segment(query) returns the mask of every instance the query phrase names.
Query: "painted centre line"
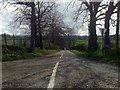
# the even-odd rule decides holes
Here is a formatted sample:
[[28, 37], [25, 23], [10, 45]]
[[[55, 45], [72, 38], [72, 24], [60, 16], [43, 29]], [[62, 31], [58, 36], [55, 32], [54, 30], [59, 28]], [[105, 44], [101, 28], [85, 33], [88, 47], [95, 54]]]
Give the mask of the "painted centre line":
[[62, 58], [63, 56], [63, 52], [62, 55], [59, 57]]
[[[54, 87], [55, 78], [57, 69], [59, 64], [59, 62], [57, 62], [53, 70], [53, 72], [50, 79], [48, 86], [48, 88], [52, 88]], [[50, 89], [48, 89], [48, 90], [49, 90]]]

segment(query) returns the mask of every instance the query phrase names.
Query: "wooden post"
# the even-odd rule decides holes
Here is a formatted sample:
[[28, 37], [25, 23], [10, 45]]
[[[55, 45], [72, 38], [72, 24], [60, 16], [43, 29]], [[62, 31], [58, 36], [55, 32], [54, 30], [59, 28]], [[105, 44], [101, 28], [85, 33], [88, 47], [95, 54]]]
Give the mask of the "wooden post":
[[13, 33], [13, 46], [15, 46], [15, 37]]
[[26, 47], [26, 37], [25, 35], [24, 41], [24, 45], [22, 46]]
[[20, 40], [20, 44], [22, 47], [22, 37]]
[[6, 48], [7, 46], [7, 37], [5, 32], [4, 34], [4, 39]]

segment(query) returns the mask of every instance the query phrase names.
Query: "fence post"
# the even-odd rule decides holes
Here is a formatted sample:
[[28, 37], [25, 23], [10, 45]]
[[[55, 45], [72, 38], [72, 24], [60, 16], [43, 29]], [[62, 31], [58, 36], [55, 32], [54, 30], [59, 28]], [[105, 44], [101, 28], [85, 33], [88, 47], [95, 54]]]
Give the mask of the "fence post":
[[15, 37], [13, 33], [13, 46], [15, 46]]
[[22, 37], [20, 40], [21, 45], [22, 47]]
[[7, 40], [6, 33], [4, 33], [4, 39], [6, 48], [7, 46]]
[[4, 34], [2, 34], [2, 45], [4, 45]]
[[23, 46], [26, 47], [26, 37], [25, 35], [24, 42]]

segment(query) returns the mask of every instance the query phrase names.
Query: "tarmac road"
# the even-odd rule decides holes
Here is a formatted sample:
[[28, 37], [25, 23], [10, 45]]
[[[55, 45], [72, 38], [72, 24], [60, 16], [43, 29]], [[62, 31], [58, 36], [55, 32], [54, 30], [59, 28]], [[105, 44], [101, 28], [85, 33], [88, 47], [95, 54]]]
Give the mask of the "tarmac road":
[[69, 51], [65, 50], [64, 50], [57, 53], [53, 54], [38, 58], [22, 60], [13, 61], [3, 62], [2, 65], [2, 88], [116, 88], [117, 90], [118, 86], [118, 67], [105, 64], [98, 62], [94, 62], [84, 58], [79, 57]]

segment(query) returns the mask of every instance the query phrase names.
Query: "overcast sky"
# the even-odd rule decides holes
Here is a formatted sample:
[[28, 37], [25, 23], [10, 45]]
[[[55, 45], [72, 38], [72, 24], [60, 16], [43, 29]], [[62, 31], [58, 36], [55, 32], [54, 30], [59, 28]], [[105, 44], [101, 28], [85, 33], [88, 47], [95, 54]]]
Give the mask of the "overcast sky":
[[[75, 14], [75, 10], [77, 10], [80, 4], [80, 2], [77, 2], [73, 4], [72, 2], [68, 8], [67, 7], [71, 1], [72, 0], [57, 0], [58, 2], [57, 1], [58, 5], [59, 3], [58, 10], [61, 14], [63, 14], [64, 19], [63, 20], [65, 23], [67, 25], [72, 28], [72, 27], [76, 27], [78, 24], [80, 27], [80, 23], [76, 24], [73, 20], [73, 18]], [[1, 9], [0, 16], [0, 35], [1, 33], [16, 34], [21, 34], [21, 32], [16, 28], [11, 26], [10, 23], [10, 22], [14, 16], [15, 15], [11, 12], [14, 11], [15, 8], [12, 6], [7, 6], [7, 12], [5, 9]], [[75, 34], [82, 35], [88, 35], [87, 24], [83, 27], [75, 28], [75, 31], [79, 33], [77, 33]], [[110, 34], [115, 34], [115, 29], [114, 27], [110, 27], [113, 29], [110, 30]], [[81, 14], [79, 22], [80, 21], [81, 21], [83, 17]], [[100, 33], [97, 27], [97, 34], [101, 35], [100, 34]], [[0, 5], [1, 7], [1, 3]]]

